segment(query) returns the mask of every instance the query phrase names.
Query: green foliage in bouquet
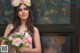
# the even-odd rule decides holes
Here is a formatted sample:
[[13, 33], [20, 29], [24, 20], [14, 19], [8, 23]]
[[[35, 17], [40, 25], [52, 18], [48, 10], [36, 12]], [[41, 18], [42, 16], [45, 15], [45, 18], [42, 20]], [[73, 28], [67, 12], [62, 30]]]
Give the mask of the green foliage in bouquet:
[[7, 37], [0, 37], [1, 42], [3, 40], [5, 40], [5, 43], [3, 44], [7, 45], [11, 45], [11, 41], [9, 41]]

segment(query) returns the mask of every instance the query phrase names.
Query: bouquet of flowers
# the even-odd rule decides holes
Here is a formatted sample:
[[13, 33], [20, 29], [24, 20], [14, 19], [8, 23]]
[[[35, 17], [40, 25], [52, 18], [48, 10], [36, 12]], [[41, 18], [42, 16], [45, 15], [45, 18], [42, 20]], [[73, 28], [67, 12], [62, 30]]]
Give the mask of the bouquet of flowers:
[[5, 44], [7, 45], [11, 45], [17, 48], [19, 48], [23, 46], [27, 47], [31, 47], [32, 41], [32, 37], [28, 34], [30, 33], [25, 32], [27, 33], [22, 33], [16, 32], [16, 33], [9, 35], [11, 36], [0, 38], [1, 40], [5, 40]]

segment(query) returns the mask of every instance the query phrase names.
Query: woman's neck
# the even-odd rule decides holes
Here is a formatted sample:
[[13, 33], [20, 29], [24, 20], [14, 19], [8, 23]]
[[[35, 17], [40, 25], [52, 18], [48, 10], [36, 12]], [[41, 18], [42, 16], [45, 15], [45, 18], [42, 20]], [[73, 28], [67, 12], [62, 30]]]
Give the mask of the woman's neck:
[[27, 30], [27, 25], [26, 27], [25, 23], [22, 23], [19, 27], [19, 32], [23, 32], [23, 31]]
[[21, 20], [21, 25], [24, 26], [26, 25], [26, 20]]

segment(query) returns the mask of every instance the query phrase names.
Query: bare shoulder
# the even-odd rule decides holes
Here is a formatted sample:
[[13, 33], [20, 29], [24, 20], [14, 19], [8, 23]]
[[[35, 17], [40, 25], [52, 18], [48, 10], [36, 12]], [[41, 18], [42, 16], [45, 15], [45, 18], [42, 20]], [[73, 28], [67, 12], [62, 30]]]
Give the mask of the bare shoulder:
[[8, 24], [7, 27], [8, 29], [12, 30], [14, 28], [13, 24]]
[[6, 28], [4, 33], [4, 37], [6, 37], [14, 27], [13, 24], [8, 24]]
[[40, 32], [39, 31], [37, 27], [34, 27], [34, 31]]
[[35, 37], [39, 36], [39, 31], [37, 27], [34, 27], [34, 35]]

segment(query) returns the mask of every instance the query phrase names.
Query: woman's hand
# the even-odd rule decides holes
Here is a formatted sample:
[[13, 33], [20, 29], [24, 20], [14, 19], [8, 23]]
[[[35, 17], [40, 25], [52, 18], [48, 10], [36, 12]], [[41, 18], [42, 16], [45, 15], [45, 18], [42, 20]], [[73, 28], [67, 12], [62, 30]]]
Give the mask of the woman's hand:
[[17, 50], [20, 52], [25, 52], [26, 47], [22, 47]]

